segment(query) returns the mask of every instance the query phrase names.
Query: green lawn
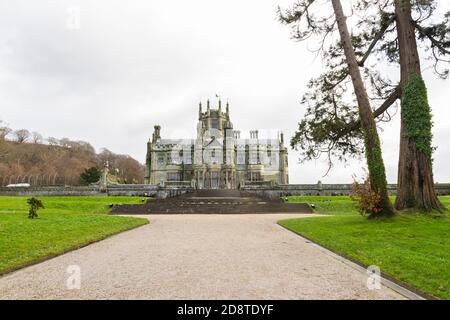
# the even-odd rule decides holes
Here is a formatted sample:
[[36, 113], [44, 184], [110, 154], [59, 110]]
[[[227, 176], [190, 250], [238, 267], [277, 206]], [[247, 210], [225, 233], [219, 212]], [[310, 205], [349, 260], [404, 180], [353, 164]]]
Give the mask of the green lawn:
[[[425, 292], [443, 299], [450, 299], [450, 214], [402, 214], [392, 219], [376, 221], [364, 218], [355, 210], [349, 197], [300, 197], [295, 196], [287, 198], [289, 202], [305, 202], [316, 205], [315, 212], [334, 215], [325, 217], [300, 219], [279, 220], [279, 224], [320, 244], [340, 254], [357, 260], [366, 265], [378, 265], [383, 272], [408, 283]], [[445, 196], [440, 198], [446, 207], [450, 209], [450, 196]]]
[[146, 219], [108, 215], [109, 209], [109, 204], [141, 203], [141, 198], [137, 197], [74, 197], [37, 197], [43, 202], [45, 209], [39, 210], [37, 219], [28, 219], [28, 208], [26, 203], [27, 197], [0, 197], [0, 274], [25, 266], [31, 263], [45, 259], [104, 238], [110, 235], [148, 223]]

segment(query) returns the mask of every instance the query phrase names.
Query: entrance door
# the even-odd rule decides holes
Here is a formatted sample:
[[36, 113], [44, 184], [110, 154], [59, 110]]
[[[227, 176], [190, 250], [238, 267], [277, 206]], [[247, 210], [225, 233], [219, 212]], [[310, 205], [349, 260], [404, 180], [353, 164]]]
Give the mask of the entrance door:
[[213, 189], [217, 189], [219, 188], [220, 178], [219, 172], [213, 172], [215, 171], [211, 172], [211, 188]]

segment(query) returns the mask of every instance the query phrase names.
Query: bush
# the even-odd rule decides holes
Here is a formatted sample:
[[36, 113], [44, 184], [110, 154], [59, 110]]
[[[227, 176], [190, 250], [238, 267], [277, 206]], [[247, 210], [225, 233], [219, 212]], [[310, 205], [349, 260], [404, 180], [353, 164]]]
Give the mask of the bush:
[[369, 179], [367, 177], [362, 184], [355, 180], [352, 185], [351, 198], [355, 206], [360, 213], [365, 216], [368, 215], [376, 214], [382, 211], [381, 202], [381, 196], [376, 192], [372, 190]]
[[27, 200], [27, 202], [30, 208], [29, 207], [29, 211], [28, 218], [33, 219], [38, 217], [37, 211], [42, 208], [44, 208], [44, 206], [42, 202], [38, 199], [33, 197]]
[[85, 169], [80, 175], [80, 179], [82, 184], [87, 185], [92, 184], [90, 183], [95, 183], [99, 181], [101, 177], [101, 171], [96, 167], [92, 167]]

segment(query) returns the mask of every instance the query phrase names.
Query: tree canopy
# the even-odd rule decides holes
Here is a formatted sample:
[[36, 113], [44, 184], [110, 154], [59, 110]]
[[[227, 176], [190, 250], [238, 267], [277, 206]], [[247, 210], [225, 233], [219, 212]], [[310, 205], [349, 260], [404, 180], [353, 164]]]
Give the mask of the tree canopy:
[[[354, 98], [346, 92], [351, 81], [345, 59], [343, 49], [336, 35], [337, 27], [332, 13], [323, 8], [323, 4], [315, 0], [302, 0], [295, 3], [290, 10], [279, 9], [280, 22], [292, 26], [292, 37], [296, 40], [318, 40], [318, 46], [315, 52], [322, 57], [324, 71], [318, 76], [310, 80], [301, 102], [305, 109], [305, 115], [298, 124], [298, 128], [290, 142], [291, 146], [300, 151], [301, 156], [300, 161], [315, 159], [325, 155], [331, 168], [335, 159], [344, 161], [350, 157], [359, 157], [363, 151], [363, 140]], [[399, 68], [399, 47], [396, 29], [394, 0], [358, 0], [352, 7], [349, 19], [352, 25], [352, 42], [365, 83], [370, 95], [374, 117], [379, 122], [389, 122], [397, 111], [397, 100], [401, 98], [402, 93], [398, 78], [381, 71], [384, 68]], [[444, 13], [438, 22], [436, 16], [436, 1], [430, 0], [412, 1], [413, 17], [417, 40], [422, 48], [422, 59], [431, 63], [436, 76], [443, 78], [448, 76], [448, 58], [450, 47], [450, 12]]]

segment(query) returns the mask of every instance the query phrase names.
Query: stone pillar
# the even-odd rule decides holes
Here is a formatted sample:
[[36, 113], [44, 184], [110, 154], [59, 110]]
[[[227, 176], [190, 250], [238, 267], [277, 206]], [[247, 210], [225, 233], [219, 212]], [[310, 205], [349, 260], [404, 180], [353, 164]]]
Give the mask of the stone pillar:
[[196, 171], [198, 170], [194, 171], [194, 179], [196, 184], [196, 188], [198, 188], [199, 183], [198, 182], [198, 171]]
[[232, 171], [230, 171], [230, 188], [234, 188], [233, 182], [234, 180]]
[[205, 184], [205, 172], [206, 171], [202, 170], [202, 188], [204, 188]]
[[226, 171], [225, 172], [225, 183], [227, 190], [229, 187], [228, 181], [228, 177], [229, 173], [228, 170]]

